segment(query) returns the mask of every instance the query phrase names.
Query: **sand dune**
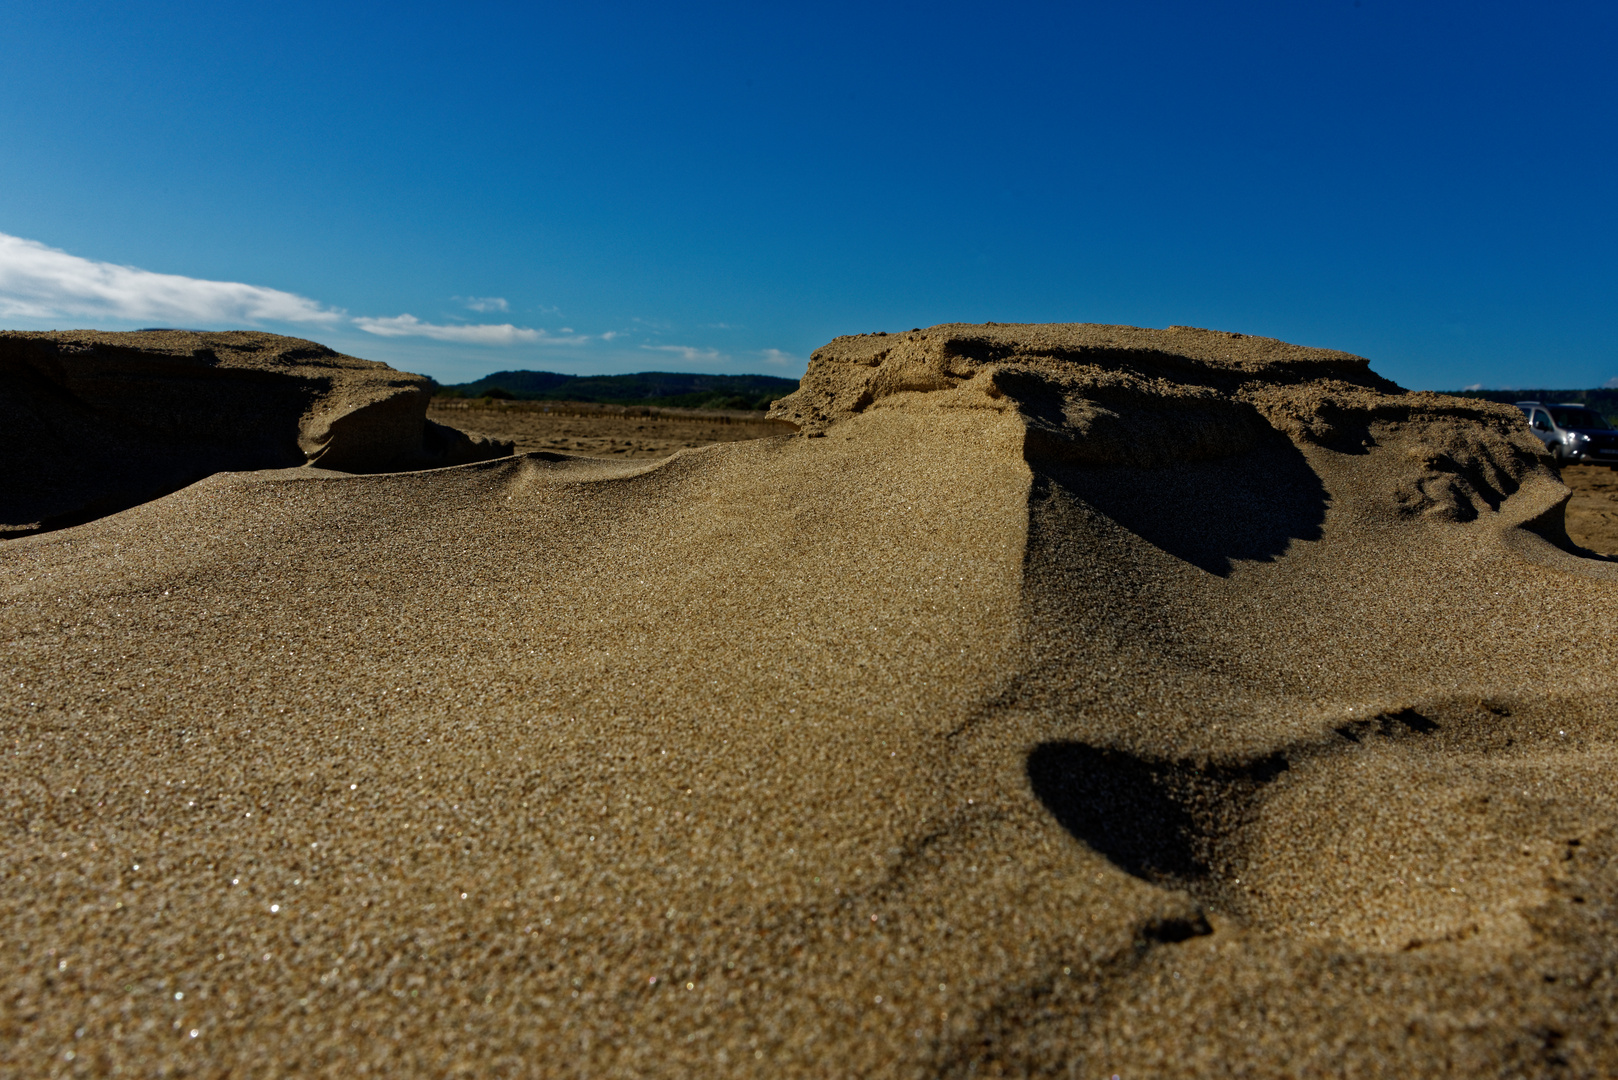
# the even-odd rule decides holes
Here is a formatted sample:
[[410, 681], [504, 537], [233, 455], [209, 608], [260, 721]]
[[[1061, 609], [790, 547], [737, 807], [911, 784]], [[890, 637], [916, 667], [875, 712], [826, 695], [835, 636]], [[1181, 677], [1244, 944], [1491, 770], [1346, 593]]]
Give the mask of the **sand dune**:
[[774, 410], [804, 433], [625, 462], [540, 453], [423, 472], [349, 476], [312, 468], [222, 474], [106, 519], [0, 546], [6, 655], [0, 922], [13, 965], [0, 1011], [0, 1060], [14, 1073], [647, 1076], [1606, 1075], [1614, 1071], [1614, 874], [1613, 565], [1572, 555], [1560, 519], [1568, 492], [1512, 409], [1399, 390], [1354, 356], [1218, 332], [1095, 326], [948, 326], [838, 340], [816, 354], [801, 390]]

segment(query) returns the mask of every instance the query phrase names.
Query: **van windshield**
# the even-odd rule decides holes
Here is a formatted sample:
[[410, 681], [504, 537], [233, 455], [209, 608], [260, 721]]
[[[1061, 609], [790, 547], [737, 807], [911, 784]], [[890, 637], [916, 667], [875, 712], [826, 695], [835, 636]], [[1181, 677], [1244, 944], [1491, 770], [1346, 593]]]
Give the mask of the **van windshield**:
[[1612, 426], [1599, 413], [1587, 408], [1553, 408], [1549, 410], [1557, 426], [1566, 429], [1593, 429], [1606, 430]]

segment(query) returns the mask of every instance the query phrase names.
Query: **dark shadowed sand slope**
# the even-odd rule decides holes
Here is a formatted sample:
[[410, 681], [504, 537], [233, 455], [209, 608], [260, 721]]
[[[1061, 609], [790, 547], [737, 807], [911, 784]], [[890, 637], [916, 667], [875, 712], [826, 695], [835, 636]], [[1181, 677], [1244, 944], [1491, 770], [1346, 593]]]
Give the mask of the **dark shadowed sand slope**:
[[219, 475], [117, 516], [0, 546], [3, 710], [0, 1062], [12, 1074], [710, 1076], [1600, 1076], [1616, 1072], [1615, 569], [1571, 553], [1559, 522], [1566, 491], [1510, 407], [1400, 391], [1353, 356], [1214, 332], [1094, 326], [948, 327], [837, 340], [816, 355], [802, 389], [775, 409], [804, 434], [685, 451], [659, 462], [602, 461], [541, 453], [427, 472], [342, 476], [310, 469]]

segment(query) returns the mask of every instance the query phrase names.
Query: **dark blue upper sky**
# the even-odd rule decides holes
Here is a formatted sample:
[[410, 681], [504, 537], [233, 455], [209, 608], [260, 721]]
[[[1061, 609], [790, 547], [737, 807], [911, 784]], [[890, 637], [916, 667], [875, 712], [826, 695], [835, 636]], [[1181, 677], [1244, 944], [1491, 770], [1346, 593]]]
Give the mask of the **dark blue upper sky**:
[[[1618, 191], [1618, 8], [1607, 4], [1289, 3], [702, 5], [457, 3], [92, 3], [31, 0], [0, 21], [0, 235], [33, 242], [0, 248], [0, 319], [13, 326], [262, 325], [454, 381], [510, 366], [588, 372], [657, 368], [797, 374], [812, 348], [838, 334], [957, 321], [1084, 321], [1215, 327], [1350, 350], [1410, 387], [1598, 385], [1618, 375], [1614, 196]], [[105, 286], [118, 266], [296, 293], [317, 315], [188, 300], [184, 284], [137, 274]], [[147, 293], [172, 284], [168, 307]]]

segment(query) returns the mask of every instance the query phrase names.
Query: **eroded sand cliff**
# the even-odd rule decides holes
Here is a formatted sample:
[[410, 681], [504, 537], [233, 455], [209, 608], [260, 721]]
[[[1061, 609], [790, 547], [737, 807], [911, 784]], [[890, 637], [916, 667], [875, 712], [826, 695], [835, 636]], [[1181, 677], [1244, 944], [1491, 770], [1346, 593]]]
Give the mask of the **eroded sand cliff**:
[[432, 382], [378, 363], [345, 356], [317, 343], [263, 332], [130, 331], [0, 332], [0, 418], [9, 439], [0, 478], [0, 538], [77, 524], [157, 497], [218, 472], [310, 465], [347, 472], [377, 472], [459, 464], [508, 454], [512, 448], [476, 440], [425, 419]]

